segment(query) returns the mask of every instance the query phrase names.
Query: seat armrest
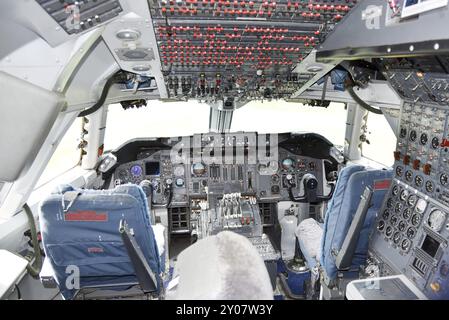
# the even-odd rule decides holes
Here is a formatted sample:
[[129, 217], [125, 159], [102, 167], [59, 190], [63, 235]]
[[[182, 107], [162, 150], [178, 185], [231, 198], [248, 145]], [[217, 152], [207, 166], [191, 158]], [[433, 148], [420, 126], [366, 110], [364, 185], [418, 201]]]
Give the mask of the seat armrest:
[[143, 292], [148, 293], [154, 292], [158, 291], [158, 276], [153, 273], [145, 258], [143, 253], [136, 241], [133, 234], [131, 233], [125, 220], [122, 219], [120, 222], [119, 231], [121, 235], [123, 241], [128, 254], [130, 258], [140, 285]]

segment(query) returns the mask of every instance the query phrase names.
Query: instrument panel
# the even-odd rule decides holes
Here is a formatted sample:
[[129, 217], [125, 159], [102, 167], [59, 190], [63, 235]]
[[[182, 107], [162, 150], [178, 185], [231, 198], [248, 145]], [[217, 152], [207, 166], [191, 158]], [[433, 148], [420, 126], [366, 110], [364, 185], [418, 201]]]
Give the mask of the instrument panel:
[[370, 252], [367, 269], [371, 271], [371, 275], [387, 276], [404, 273], [427, 297], [436, 299], [449, 297], [449, 249], [449, 168], [447, 163], [448, 143], [448, 108], [437, 103], [417, 103], [408, 99], [403, 104], [398, 137], [397, 149], [394, 154], [395, 160], [395, 177], [390, 190], [378, 215], [376, 227], [371, 237]]
[[[332, 192], [327, 177], [333, 177], [343, 157], [333, 145], [320, 135], [310, 133], [269, 135], [259, 135], [255, 133], [229, 133], [225, 134], [201, 134], [188, 137], [131, 140], [112, 153], [117, 159], [117, 164], [102, 175], [106, 188], [127, 183], [132, 183], [141, 185], [153, 207], [167, 207], [171, 233], [189, 233], [199, 224], [204, 213], [204, 205], [209, 208], [228, 207], [238, 199], [238, 210], [245, 210], [246, 203], [251, 203], [251, 208], [257, 207], [260, 211], [260, 220], [263, 225], [273, 224], [276, 204], [281, 201], [295, 201], [306, 198], [306, 181], [313, 182], [313, 191], [318, 195], [328, 196]], [[238, 222], [243, 226], [247, 221], [242, 222], [227, 208], [221, 216], [227, 217], [226, 223], [219, 222], [219, 225], [233, 226]], [[223, 197], [230, 197], [234, 200], [221, 204]], [[212, 148], [210, 142], [218, 140], [218, 147]], [[182, 150], [178, 149], [180, 145], [189, 146]]]
[[115, 185], [127, 183], [141, 184], [145, 180], [149, 180], [155, 188], [156, 196], [164, 193], [164, 185], [173, 183], [173, 203], [186, 203], [189, 196], [204, 196], [208, 193], [217, 194], [240, 192], [257, 196], [259, 199], [288, 200], [288, 188], [292, 187], [296, 194], [303, 195], [303, 191], [301, 187], [301, 181], [305, 174], [311, 173], [321, 182], [318, 188], [319, 193], [323, 190], [322, 182], [325, 176], [323, 160], [309, 157], [296, 155], [281, 149], [279, 153], [279, 159], [255, 164], [249, 164], [247, 158], [242, 164], [220, 164], [216, 163], [208, 164], [201, 162], [194, 162], [190, 160], [185, 163], [173, 163], [170, 159], [171, 150], [158, 151], [145, 158], [145, 153], [138, 154], [138, 160], [120, 165], [114, 172]]

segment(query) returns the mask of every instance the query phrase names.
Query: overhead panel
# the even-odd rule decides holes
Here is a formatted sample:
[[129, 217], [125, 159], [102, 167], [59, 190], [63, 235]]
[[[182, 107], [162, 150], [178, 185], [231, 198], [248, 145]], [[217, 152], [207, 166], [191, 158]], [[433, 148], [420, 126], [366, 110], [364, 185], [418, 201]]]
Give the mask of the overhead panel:
[[35, 0], [59, 25], [63, 29], [69, 34], [78, 34], [94, 27], [102, 23], [110, 20], [118, 16], [123, 10], [118, 0], [81, 0], [77, 1], [71, 0]]
[[357, 1], [342, 0], [328, 1], [296, 1], [284, 0], [274, 1], [250, 0], [150, 0], [149, 4], [157, 40], [166, 85], [170, 98], [197, 98], [207, 100], [212, 100], [225, 98], [254, 99], [288, 98], [310, 79], [298, 76], [293, 70], [314, 48], [322, 43], [326, 36], [334, 27], [353, 7]]

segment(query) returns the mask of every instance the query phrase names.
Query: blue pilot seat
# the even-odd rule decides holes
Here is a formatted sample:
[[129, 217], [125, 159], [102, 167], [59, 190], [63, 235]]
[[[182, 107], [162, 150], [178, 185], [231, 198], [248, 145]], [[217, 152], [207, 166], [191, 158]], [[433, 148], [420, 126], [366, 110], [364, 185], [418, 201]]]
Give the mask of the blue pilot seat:
[[[315, 219], [306, 219], [299, 224], [296, 233], [301, 251], [310, 269], [318, 269], [321, 276], [321, 283], [329, 287], [335, 286], [337, 276], [357, 277], [360, 266], [365, 263], [367, 256], [369, 236], [372, 229], [377, 213], [380, 209], [383, 201], [391, 183], [392, 170], [386, 170], [370, 169], [360, 165], [351, 165], [341, 170], [333, 196], [328, 205], [323, 224], [318, 223]], [[344, 270], [339, 270], [336, 263], [336, 259], [346, 237], [360, 202], [362, 194], [367, 186], [373, 190], [371, 202], [357, 240], [351, 266]]]
[[[139, 281], [133, 264], [119, 228], [124, 221], [146, 264], [156, 278], [153, 295], [158, 295], [162, 288], [161, 283], [161, 277], [164, 267], [164, 257], [158, 253], [164, 245], [158, 249], [155, 232], [160, 233], [158, 228], [153, 229], [146, 197], [141, 187], [133, 184], [119, 186], [110, 190], [93, 190], [75, 189], [70, 186], [61, 186], [41, 203], [39, 215], [42, 238], [46, 259], [47, 270], [51, 271], [64, 299], [72, 299], [83, 289], [88, 288], [107, 289], [122, 291], [138, 285]], [[159, 235], [158, 239], [165, 239]]]

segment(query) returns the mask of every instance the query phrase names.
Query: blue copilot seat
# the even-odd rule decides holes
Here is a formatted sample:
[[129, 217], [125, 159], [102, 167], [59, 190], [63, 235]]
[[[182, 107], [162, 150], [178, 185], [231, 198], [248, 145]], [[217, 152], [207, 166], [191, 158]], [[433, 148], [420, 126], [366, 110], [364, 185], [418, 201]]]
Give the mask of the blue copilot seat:
[[371, 203], [361, 230], [352, 260], [352, 266], [344, 272], [358, 272], [360, 266], [364, 264], [367, 256], [369, 238], [377, 213], [380, 209], [391, 182], [392, 170], [379, 170], [369, 169], [359, 165], [344, 167], [340, 172], [333, 196], [328, 205], [323, 224], [319, 224], [315, 219], [306, 219], [300, 223], [296, 232], [301, 251], [310, 269], [319, 266], [324, 280], [328, 284], [335, 280], [339, 271], [336, 265], [336, 258], [341, 248], [360, 202], [361, 196], [368, 185], [374, 190]]
[[[121, 291], [138, 284], [138, 280], [132, 263], [119, 231], [120, 222], [125, 221], [152, 272], [157, 278], [155, 288], [156, 294], [161, 289], [159, 280], [163, 267], [150, 219], [148, 203], [145, 194], [140, 186], [130, 184], [119, 186], [111, 190], [91, 190], [75, 189], [69, 186], [60, 187], [40, 204], [40, 227], [46, 259], [54, 273], [54, 277], [63, 297], [67, 299], [73, 299], [80, 289], [87, 288], [106, 288]], [[79, 270], [79, 287], [76, 277]]]

